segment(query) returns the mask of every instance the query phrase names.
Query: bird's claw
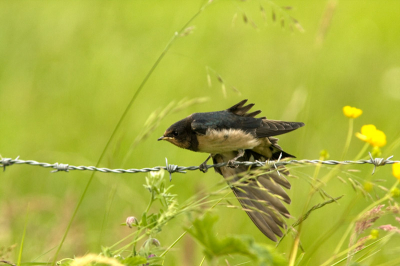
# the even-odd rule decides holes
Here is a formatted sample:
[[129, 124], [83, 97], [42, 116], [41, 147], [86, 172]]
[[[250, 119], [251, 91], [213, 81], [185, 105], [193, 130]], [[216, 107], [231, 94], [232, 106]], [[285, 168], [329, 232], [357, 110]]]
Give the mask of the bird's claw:
[[234, 160], [229, 160], [227, 163], [227, 167], [233, 168], [237, 168], [239, 166], [234, 164], [236, 161]]
[[203, 163], [199, 165], [199, 170], [204, 173], [206, 173], [208, 170], [207, 164], [208, 163], [204, 162]]

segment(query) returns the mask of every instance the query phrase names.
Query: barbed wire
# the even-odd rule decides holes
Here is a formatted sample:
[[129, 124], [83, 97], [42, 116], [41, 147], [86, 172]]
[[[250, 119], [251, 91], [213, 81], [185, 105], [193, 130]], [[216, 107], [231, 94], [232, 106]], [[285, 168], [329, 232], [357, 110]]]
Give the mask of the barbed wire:
[[[32, 160], [20, 160], [18, 155], [17, 159], [5, 158], [1, 158], [0, 163], [0, 167], [3, 167], [3, 172], [8, 166], [26, 164], [28, 165], [56, 169], [50, 172], [59, 172], [61, 171], [68, 172], [72, 170], [89, 171], [98, 171], [104, 173], [143, 173], [155, 171], [160, 171], [162, 168], [170, 173], [170, 179], [172, 173], [186, 173], [186, 171], [200, 170], [200, 166], [180, 166], [172, 164], [169, 164], [166, 157], [166, 166], [157, 166], [152, 168], [130, 169], [117, 169], [103, 168], [92, 166], [75, 166], [67, 164], [57, 163], [52, 164], [43, 162], [39, 162]], [[374, 174], [376, 167], [388, 164], [400, 163], [400, 161], [391, 161], [392, 155], [386, 159], [382, 158], [373, 158], [370, 152], [370, 159], [365, 160], [351, 161], [321, 160], [309, 160], [307, 159], [283, 161], [279, 159], [278, 160], [256, 161], [253, 162], [249, 161], [235, 161], [231, 163], [234, 166], [242, 165], [249, 166], [268, 166], [277, 168], [278, 166], [285, 165], [298, 165], [313, 164], [336, 165], [367, 164], [373, 164], [374, 168], [371, 174]], [[204, 166], [205, 170], [212, 168], [225, 166], [229, 163], [227, 162]]]

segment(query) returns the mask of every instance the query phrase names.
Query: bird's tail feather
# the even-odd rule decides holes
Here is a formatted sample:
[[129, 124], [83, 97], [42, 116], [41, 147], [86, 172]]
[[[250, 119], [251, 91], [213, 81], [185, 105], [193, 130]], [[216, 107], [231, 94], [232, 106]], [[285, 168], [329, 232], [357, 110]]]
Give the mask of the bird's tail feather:
[[[281, 229], [287, 227], [282, 217], [290, 217], [289, 212], [284, 205], [283, 202], [290, 204], [291, 200], [285, 191], [282, 187], [290, 189], [290, 184], [284, 175], [290, 174], [284, 166], [280, 166], [276, 169], [267, 169], [255, 166], [249, 167], [241, 164], [237, 168], [221, 167], [215, 170], [219, 173], [227, 180], [238, 200], [250, 218], [263, 234], [272, 240], [277, 242], [277, 237], [283, 237]], [[218, 154], [213, 157], [214, 163], [220, 163], [231, 159], [236, 156], [236, 151], [231, 154]], [[241, 161], [247, 161], [251, 159], [265, 159], [260, 155], [250, 150], [245, 150], [245, 155], [238, 160]]]

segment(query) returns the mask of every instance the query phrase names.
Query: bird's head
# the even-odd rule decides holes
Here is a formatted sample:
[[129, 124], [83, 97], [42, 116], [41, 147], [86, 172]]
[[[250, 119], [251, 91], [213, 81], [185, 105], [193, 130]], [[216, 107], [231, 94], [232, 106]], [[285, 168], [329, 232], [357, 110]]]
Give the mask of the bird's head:
[[184, 118], [183, 120], [179, 121], [172, 125], [165, 131], [164, 135], [159, 138], [158, 137], [158, 141], [163, 140], [165, 140], [181, 148], [188, 149], [190, 148], [191, 144], [190, 125], [188, 129], [187, 122]]

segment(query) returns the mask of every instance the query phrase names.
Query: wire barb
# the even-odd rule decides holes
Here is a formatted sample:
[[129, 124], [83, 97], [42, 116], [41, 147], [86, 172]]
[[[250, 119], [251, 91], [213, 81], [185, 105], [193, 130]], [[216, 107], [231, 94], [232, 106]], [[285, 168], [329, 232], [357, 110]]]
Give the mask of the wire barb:
[[19, 158], [19, 156], [17, 156], [15, 160], [13, 160], [10, 158], [2, 158], [0, 154], [0, 158], [1, 157], [0, 163], [3, 168], [3, 172], [5, 172], [7, 166], [10, 166], [14, 164], [16, 160], [17, 161]]
[[[159, 166], [151, 168], [133, 169], [118, 169], [100, 168], [93, 166], [75, 166], [67, 164], [57, 163], [52, 164], [30, 160], [20, 160], [19, 156], [15, 159], [1, 157], [0, 164], [4, 172], [6, 167], [16, 164], [25, 164], [35, 166], [40, 166], [46, 168], [51, 168], [56, 169], [50, 172], [57, 172], [61, 171], [68, 172], [72, 170], [91, 171], [97, 171], [105, 173], [143, 173], [155, 171], [159, 171], [163, 169], [169, 172], [170, 176], [170, 182], [172, 179], [172, 173], [186, 173], [186, 171], [190, 171], [199, 170], [200, 166], [188, 166], [188, 167], [169, 164], [166, 157], [166, 166]], [[320, 160], [310, 160], [306, 159], [285, 161], [278, 157], [278, 160], [256, 161], [237, 161], [233, 162], [233, 166], [239, 165], [252, 166], [267, 166], [275, 168], [277, 172], [280, 165], [301, 165], [314, 164], [337, 165], [366, 164], [373, 164], [374, 168], [371, 174], [375, 174], [376, 167], [388, 164], [400, 163], [400, 161], [392, 161], [392, 155], [386, 159], [382, 158], [373, 158], [370, 153], [370, 159], [366, 160], [350, 161]], [[216, 168], [226, 166], [227, 162], [221, 163], [211, 165], [207, 165], [207, 168]]]
[[177, 172], [182, 173], [186, 173], [186, 171], [181, 171], [183, 170], [178, 169], [178, 165], [168, 164], [168, 159], [166, 158], [165, 157], [166, 163], [165, 171], [166, 169], [169, 173], [170, 177], [170, 183], [172, 180], [172, 173]]
[[373, 158], [372, 154], [369, 151], [369, 153], [371, 164], [374, 164], [374, 169], [373, 167], [372, 175], [374, 174], [377, 166], [382, 166], [386, 164], [386, 162], [390, 160], [393, 156], [393, 155], [388, 157], [386, 160], [383, 158]]
[[69, 170], [69, 166], [68, 164], [64, 164], [60, 163], [61, 164], [56, 163], [55, 162], [54, 167], [57, 170], [50, 171], [53, 173], [57, 172], [62, 171], [68, 172]]

